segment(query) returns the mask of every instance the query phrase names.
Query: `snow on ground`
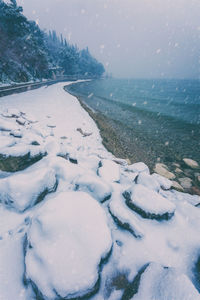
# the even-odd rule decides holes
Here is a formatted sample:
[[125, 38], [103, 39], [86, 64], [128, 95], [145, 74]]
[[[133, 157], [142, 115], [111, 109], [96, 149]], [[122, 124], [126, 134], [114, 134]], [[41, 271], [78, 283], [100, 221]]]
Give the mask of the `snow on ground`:
[[67, 299], [117, 300], [121, 299], [158, 300], [195, 300], [200, 299], [200, 197], [181, 193], [171, 189], [171, 181], [157, 174], [150, 175], [148, 167], [141, 162], [130, 165], [123, 159], [116, 158], [103, 147], [99, 131], [94, 122], [80, 105], [77, 99], [64, 91], [63, 86], [70, 83], [59, 83], [54, 85], [23, 93], [0, 98], [0, 300]]

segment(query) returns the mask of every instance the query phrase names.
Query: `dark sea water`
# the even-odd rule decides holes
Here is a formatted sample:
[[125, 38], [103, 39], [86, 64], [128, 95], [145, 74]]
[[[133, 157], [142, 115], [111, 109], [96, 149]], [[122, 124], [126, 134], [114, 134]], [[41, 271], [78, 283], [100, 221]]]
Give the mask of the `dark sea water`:
[[123, 144], [125, 149], [130, 153], [135, 161], [144, 161], [152, 168], [158, 160], [169, 165], [176, 162], [180, 163], [185, 157], [194, 159], [200, 163], [200, 80], [146, 80], [124, 79], [103, 79], [71, 85], [68, 89], [71, 93], [82, 97], [85, 103], [96, 112], [105, 115], [109, 123], [116, 131]]

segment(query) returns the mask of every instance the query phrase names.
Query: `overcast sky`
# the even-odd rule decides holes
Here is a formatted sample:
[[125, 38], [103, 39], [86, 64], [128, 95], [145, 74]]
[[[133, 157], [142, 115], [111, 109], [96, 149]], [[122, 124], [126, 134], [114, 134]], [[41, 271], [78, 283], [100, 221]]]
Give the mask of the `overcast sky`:
[[200, 0], [17, 0], [18, 4], [23, 6], [25, 15], [30, 19], [37, 21], [40, 27], [47, 30], [54, 29], [65, 37], [72, 43], [76, 43], [80, 49], [88, 46], [92, 54], [103, 63], [108, 72], [112, 72], [114, 76], [119, 77], [150, 78], [200, 78]]

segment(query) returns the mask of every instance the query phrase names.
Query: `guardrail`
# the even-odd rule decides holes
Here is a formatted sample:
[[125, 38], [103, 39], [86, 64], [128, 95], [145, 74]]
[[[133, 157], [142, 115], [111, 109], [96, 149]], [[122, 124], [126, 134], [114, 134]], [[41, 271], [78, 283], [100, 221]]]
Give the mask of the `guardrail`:
[[74, 81], [80, 79], [86, 79], [84, 78], [78, 78], [74, 76], [64, 76], [66, 77], [59, 78], [52, 80], [42, 81], [33, 83], [29, 83], [17, 84], [4, 87], [0, 87], [0, 97], [6, 96], [9, 95], [16, 93], [24, 92], [30, 90], [36, 89], [43, 86], [48, 85], [54, 84], [59, 82], [68, 81]]

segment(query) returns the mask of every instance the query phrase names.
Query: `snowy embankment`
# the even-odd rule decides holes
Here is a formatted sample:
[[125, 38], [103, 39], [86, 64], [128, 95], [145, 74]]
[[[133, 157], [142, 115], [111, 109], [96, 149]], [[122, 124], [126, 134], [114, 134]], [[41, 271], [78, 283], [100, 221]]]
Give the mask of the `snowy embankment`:
[[200, 280], [200, 197], [178, 192], [171, 189], [171, 181], [157, 174], [150, 175], [148, 167], [143, 162], [130, 165], [125, 160], [116, 158], [103, 147], [98, 129], [93, 121], [75, 98], [63, 91], [64, 82], [55, 85], [24, 93], [1, 98], [0, 105], [0, 203], [0, 300], [61, 299], [88, 299], [99, 300], [108, 299], [116, 300], [120, 299], [147, 300], [153, 299], [166, 300], [199, 300]]

